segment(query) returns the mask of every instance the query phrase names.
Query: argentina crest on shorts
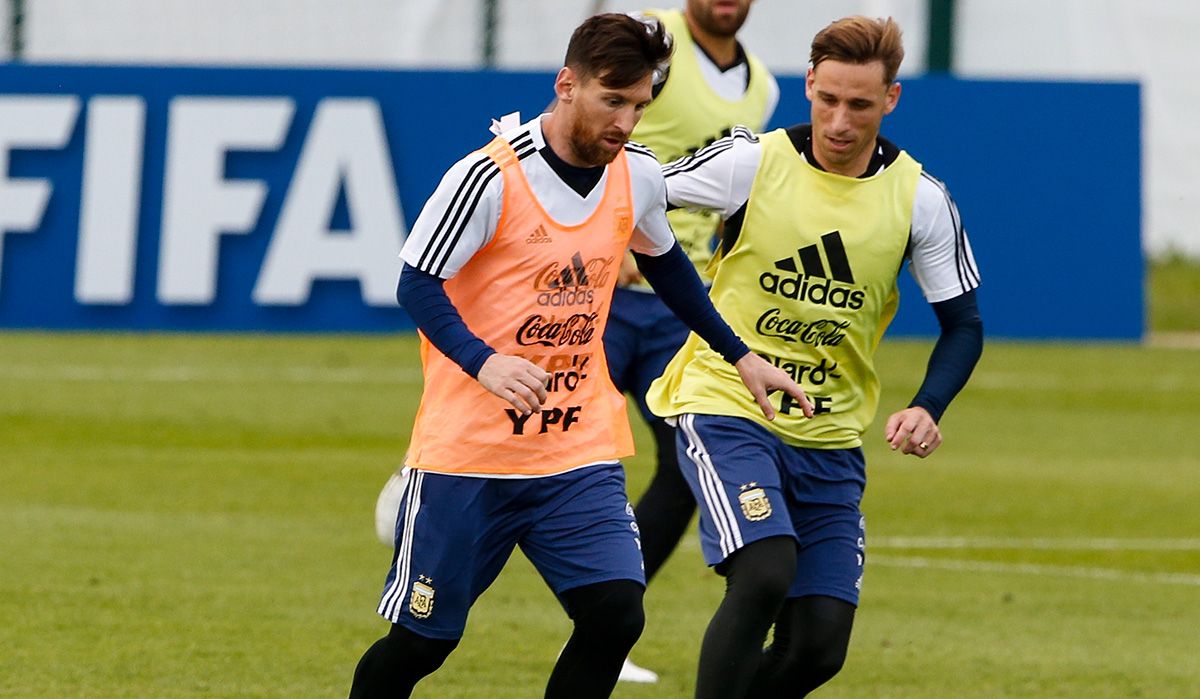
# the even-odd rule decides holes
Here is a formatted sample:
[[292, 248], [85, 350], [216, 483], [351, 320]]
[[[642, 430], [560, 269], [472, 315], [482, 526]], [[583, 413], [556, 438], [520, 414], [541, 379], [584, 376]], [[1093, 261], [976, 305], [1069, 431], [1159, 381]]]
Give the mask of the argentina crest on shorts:
[[413, 617], [423, 619], [429, 618], [432, 613], [434, 602], [435, 590], [432, 586], [432, 579], [420, 574], [413, 584], [410, 597], [409, 610]]
[[740, 486], [739, 503], [743, 514], [748, 521], [761, 521], [771, 516], [772, 508], [765, 491], [754, 481]]

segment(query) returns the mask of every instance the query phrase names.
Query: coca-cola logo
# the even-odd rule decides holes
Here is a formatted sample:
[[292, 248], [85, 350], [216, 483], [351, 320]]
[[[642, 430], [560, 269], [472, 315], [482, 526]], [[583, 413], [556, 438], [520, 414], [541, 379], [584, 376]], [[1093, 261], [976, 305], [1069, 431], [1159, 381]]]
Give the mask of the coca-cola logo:
[[811, 322], [784, 316], [780, 308], [772, 308], [764, 312], [759, 318], [756, 324], [756, 331], [762, 336], [778, 338], [788, 342], [798, 342], [816, 347], [839, 345], [846, 335], [845, 331], [852, 325], [850, 320], [839, 321], [831, 319], [822, 319]]
[[593, 312], [586, 314], [580, 313], [567, 316], [560, 320], [555, 316], [546, 317], [540, 314], [529, 316], [520, 327], [516, 336], [517, 344], [524, 346], [536, 345], [548, 347], [576, 346], [590, 343], [594, 336], [597, 324], [598, 313]]

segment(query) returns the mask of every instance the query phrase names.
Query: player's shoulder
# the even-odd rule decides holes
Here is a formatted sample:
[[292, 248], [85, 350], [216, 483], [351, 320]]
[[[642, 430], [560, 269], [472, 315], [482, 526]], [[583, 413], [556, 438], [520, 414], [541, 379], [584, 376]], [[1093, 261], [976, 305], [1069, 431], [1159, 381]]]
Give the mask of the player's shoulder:
[[[499, 164], [485, 151], [490, 141], [461, 157], [447, 172], [446, 180], [473, 181], [485, 177], [493, 176], [499, 172]], [[519, 162], [538, 151], [529, 125], [525, 124], [502, 133], [498, 138], [508, 142]]]
[[661, 166], [655, 154], [649, 147], [633, 141], [628, 141], [625, 146], [627, 161], [631, 179], [636, 185], [640, 183], [651, 186], [661, 186], [662, 178]]
[[727, 134], [691, 154], [669, 163], [663, 165], [663, 174], [668, 177], [692, 171], [707, 164], [720, 162], [735, 163], [747, 159], [757, 161], [762, 144], [760, 137], [753, 129], [742, 125], [736, 125], [728, 129]]
[[503, 131], [499, 137], [508, 142], [520, 158], [525, 151], [536, 151], [537, 145], [534, 136], [534, 130], [540, 128], [540, 117]]
[[918, 180], [913, 203], [912, 218], [914, 235], [923, 232], [929, 235], [959, 235], [962, 229], [962, 224], [957, 206], [947, 185], [940, 179], [922, 168]]
[[665, 186], [661, 166], [652, 150], [645, 146], [633, 141], [628, 141], [625, 146], [626, 157], [631, 185], [635, 192], [645, 193], [652, 197], [658, 197]]
[[[538, 145], [534, 136], [534, 130], [538, 124], [534, 120], [506, 130], [497, 137], [507, 142], [514, 152], [519, 160], [523, 159], [537, 151]], [[484, 150], [486, 144], [466, 157], [475, 160], [490, 159]]]
[[750, 127], [743, 125], [735, 125], [729, 129], [729, 134], [722, 138], [726, 138], [732, 141], [741, 141], [747, 143], [757, 143], [759, 140], [758, 134]]
[[953, 200], [948, 187], [942, 180], [932, 174], [922, 166], [918, 179], [916, 193], [916, 205], [921, 207], [934, 208], [949, 206], [953, 206]]
[[628, 140], [625, 145], [625, 150], [631, 163], [638, 160], [648, 160], [652, 161], [657, 165], [657, 157], [651, 148], [644, 144], [632, 140]]

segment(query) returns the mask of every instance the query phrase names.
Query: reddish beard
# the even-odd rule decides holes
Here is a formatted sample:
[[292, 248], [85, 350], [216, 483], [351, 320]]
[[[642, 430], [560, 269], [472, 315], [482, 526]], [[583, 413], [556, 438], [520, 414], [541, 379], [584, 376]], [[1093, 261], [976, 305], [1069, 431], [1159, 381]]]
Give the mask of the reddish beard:
[[[584, 121], [580, 120], [571, 125], [569, 132], [569, 144], [576, 157], [590, 166], [601, 166], [606, 165], [614, 160], [620, 149], [611, 151], [605, 147], [602, 135], [594, 135], [589, 132]], [[615, 133], [607, 135], [608, 137], [619, 139], [623, 145], [627, 140], [627, 136]]]

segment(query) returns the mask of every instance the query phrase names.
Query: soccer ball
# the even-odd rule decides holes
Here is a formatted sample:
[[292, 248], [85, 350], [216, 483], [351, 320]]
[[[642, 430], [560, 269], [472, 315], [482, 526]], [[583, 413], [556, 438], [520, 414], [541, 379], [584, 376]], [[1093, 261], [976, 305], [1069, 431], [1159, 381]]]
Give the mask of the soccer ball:
[[386, 482], [378, 497], [375, 510], [375, 528], [377, 536], [381, 543], [388, 546], [394, 545], [396, 523], [404, 492], [407, 484], [409, 469], [401, 466]]

